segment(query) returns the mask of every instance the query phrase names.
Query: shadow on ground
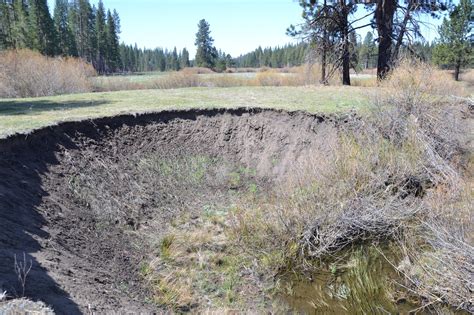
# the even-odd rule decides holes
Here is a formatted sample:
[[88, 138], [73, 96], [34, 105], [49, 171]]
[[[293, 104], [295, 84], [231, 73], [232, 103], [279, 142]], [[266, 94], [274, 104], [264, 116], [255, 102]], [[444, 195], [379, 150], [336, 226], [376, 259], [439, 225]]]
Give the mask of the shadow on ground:
[[24, 100], [11, 100], [7, 101], [0, 101], [0, 115], [8, 116], [19, 115], [27, 115], [38, 114], [42, 112], [50, 111], [63, 110], [69, 110], [79, 108], [100, 106], [109, 103], [106, 101], [70, 101], [54, 102], [43, 100], [33, 100], [25, 102]]
[[[81, 314], [79, 308], [65, 291], [48, 274], [47, 266], [41, 265], [35, 257], [42, 249], [44, 245], [40, 244], [39, 240], [47, 240], [51, 237], [43, 228], [47, 220], [36, 209], [47, 194], [42, 188], [41, 175], [46, 173], [48, 168], [47, 163], [57, 163], [53, 150], [48, 150], [48, 143], [30, 143], [25, 146], [18, 146], [19, 136], [7, 142], [2, 148], [0, 155], [0, 292], [6, 291], [9, 297], [16, 298], [24, 296], [33, 300], [40, 300], [51, 306], [57, 314]], [[22, 264], [26, 265], [26, 271], [31, 264], [31, 270], [26, 274], [26, 286], [22, 286], [15, 269]], [[54, 261], [55, 257], [45, 257]]]

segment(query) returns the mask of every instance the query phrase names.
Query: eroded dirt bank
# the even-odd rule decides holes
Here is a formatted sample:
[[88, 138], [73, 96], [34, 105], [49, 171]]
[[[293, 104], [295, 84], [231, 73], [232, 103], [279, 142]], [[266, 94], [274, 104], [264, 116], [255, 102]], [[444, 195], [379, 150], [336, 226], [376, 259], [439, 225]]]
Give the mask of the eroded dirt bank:
[[[167, 231], [170, 220], [183, 211], [194, 211], [207, 203], [217, 203], [224, 197], [224, 191], [239, 189], [239, 183], [218, 183], [219, 175], [235, 165], [253, 170], [249, 176], [264, 187], [290, 170], [293, 164], [311, 150], [315, 149], [328, 128], [332, 128], [338, 123], [333, 118], [303, 113], [256, 109], [237, 109], [233, 110], [205, 110], [173, 111], [135, 116], [127, 115], [81, 122], [70, 122], [39, 130], [27, 135], [16, 135], [0, 141], [0, 293], [6, 291], [11, 296], [21, 296], [23, 289], [15, 272], [15, 255], [18, 265], [33, 263], [26, 280], [25, 296], [35, 300], [42, 300], [58, 313], [102, 312], [116, 310], [123, 312], [151, 311], [157, 308], [147, 302], [148, 292], [140, 281], [139, 273], [140, 263], [149, 249], [150, 243], [145, 244], [144, 235], [157, 237]], [[152, 156], [171, 161], [186, 157], [195, 157], [218, 160], [221, 168], [214, 169], [215, 176], [203, 185], [183, 185], [165, 178], [141, 177], [130, 170]], [[93, 184], [102, 187], [96, 191], [111, 192], [110, 196], [89, 196], [94, 190]], [[185, 180], [201, 175], [193, 168], [193, 175], [186, 169], [182, 175]], [[84, 185], [84, 174], [95, 180]]]

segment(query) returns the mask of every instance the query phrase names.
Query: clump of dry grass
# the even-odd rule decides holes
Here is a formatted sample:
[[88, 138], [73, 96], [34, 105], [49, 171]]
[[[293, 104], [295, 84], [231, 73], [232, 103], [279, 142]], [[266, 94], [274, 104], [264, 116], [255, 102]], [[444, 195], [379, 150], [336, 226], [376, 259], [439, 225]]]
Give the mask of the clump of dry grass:
[[467, 83], [468, 87], [472, 88], [473, 86], [474, 88], [474, 69], [468, 69], [461, 72], [461, 81], [463, 81]]
[[388, 79], [383, 82], [381, 86], [391, 90], [391, 93], [395, 93], [401, 101], [413, 96], [406, 93], [407, 90], [417, 94], [417, 96], [436, 97], [463, 96], [468, 96], [465, 86], [455, 81], [449, 73], [445, 71], [439, 70], [426, 63], [421, 62], [408, 59], [403, 59], [391, 73]]
[[190, 74], [179, 72], [174, 72], [169, 75], [158, 78], [150, 83], [151, 88], [158, 89], [171, 89], [175, 88], [196, 87], [202, 86], [205, 84], [197, 74]]
[[130, 80], [126, 77], [120, 76], [109, 76], [105, 77], [103, 76], [94, 78], [93, 83], [93, 89], [95, 92], [114, 91], [137, 90], [151, 89], [149, 82], [134, 82]]
[[228, 87], [249, 86], [256, 86], [256, 84], [255, 80], [243, 77], [234, 76], [230, 76], [222, 75], [224, 76], [213, 77], [209, 77], [203, 80], [203, 85], [210, 87]]
[[29, 50], [20, 50], [18, 51], [5, 51], [0, 53], [0, 97], [34, 97], [85, 92], [91, 91], [91, 84], [89, 78], [96, 74], [92, 66], [79, 59], [69, 58], [50, 58]]
[[252, 284], [251, 275], [245, 273], [245, 265], [251, 265], [246, 256], [241, 255], [237, 250], [227, 239], [225, 231], [226, 226], [224, 213], [210, 211], [204, 216], [197, 218], [182, 217], [175, 221], [169, 232], [160, 242], [158, 256], [142, 267], [142, 275], [153, 291], [153, 299], [155, 303], [165, 306], [176, 311], [202, 311], [206, 306], [214, 309], [219, 306], [230, 307], [242, 306], [249, 303], [245, 299], [255, 299], [255, 295], [250, 295], [249, 289], [257, 292], [259, 288]]
[[194, 75], [201, 74], [213, 74], [216, 73], [212, 70], [208, 68], [200, 67], [186, 67], [180, 71], [181, 73]]
[[373, 77], [357, 77], [351, 78], [351, 84], [352, 86], [367, 87], [376, 87], [378, 83], [377, 84], [377, 79], [374, 75]]

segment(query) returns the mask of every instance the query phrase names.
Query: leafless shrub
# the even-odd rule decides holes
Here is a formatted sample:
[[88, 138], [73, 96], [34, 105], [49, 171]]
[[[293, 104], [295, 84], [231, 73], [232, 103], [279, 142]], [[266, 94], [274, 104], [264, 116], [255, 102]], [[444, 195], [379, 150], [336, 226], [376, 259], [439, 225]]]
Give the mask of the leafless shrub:
[[[439, 87], [440, 83], [431, 78], [430, 74], [434, 71], [430, 66], [418, 63], [415, 64], [402, 64], [401, 68], [396, 70], [386, 84], [389, 88], [378, 94], [374, 102], [371, 122], [382, 135], [398, 146], [409, 145], [418, 148], [421, 154], [420, 158], [423, 162], [426, 174], [434, 185], [448, 182], [453, 186], [459, 179], [458, 172], [452, 164], [453, 158], [462, 152], [462, 143], [465, 139], [467, 124], [462, 120], [461, 109], [463, 104], [449, 95], [444, 88]], [[443, 80], [442, 84], [450, 86], [448, 82]], [[400, 79], [400, 71], [406, 79]]]
[[406, 283], [402, 285], [422, 297], [423, 307], [430, 307], [435, 310], [442, 304], [447, 304], [470, 312], [474, 310], [472, 296], [474, 265], [473, 229], [472, 214], [473, 204], [469, 182], [463, 182], [454, 190], [444, 186], [440, 186], [430, 191], [423, 201], [423, 210], [417, 220], [406, 233], [400, 245], [401, 251], [405, 256], [404, 262], [398, 266], [398, 270], [405, 276]]
[[8, 296], [8, 295], [7, 291], [2, 291], [4, 292], [0, 292], [0, 302], [2, 302], [6, 300], [7, 300]]
[[70, 58], [50, 58], [29, 50], [22, 50], [18, 51], [5, 51], [0, 54], [0, 97], [33, 97], [53, 95], [86, 92], [91, 91], [91, 85], [88, 78], [96, 74], [92, 66], [78, 59]]
[[31, 260], [27, 261], [25, 252], [24, 254], [23, 252], [23, 260], [17, 260], [17, 257], [15, 253], [14, 258], [14, 269], [21, 287], [22, 291], [21, 297], [23, 297], [25, 293], [27, 277], [32, 267], [32, 262]]

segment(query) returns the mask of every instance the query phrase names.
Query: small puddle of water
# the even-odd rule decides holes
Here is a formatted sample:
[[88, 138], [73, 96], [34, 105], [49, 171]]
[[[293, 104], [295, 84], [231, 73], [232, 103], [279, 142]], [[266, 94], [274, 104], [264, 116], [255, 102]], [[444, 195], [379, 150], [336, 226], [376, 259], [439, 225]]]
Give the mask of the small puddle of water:
[[388, 257], [392, 263], [400, 261], [396, 256], [385, 249], [383, 256], [375, 247], [362, 247], [349, 252], [346, 258], [337, 263], [330, 263], [322, 264], [319, 272], [314, 274], [308, 279], [299, 279], [295, 276], [288, 276], [280, 280], [283, 293], [278, 297], [282, 302], [295, 312], [305, 314], [407, 314], [420, 306], [413, 302], [409, 302], [394, 281], [401, 280], [395, 269], [384, 256]]

